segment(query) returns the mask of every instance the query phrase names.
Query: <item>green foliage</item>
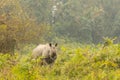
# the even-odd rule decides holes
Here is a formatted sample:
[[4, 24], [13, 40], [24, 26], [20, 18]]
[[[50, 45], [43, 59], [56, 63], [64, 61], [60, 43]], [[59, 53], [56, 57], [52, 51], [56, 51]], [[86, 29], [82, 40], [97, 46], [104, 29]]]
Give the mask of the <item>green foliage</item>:
[[[74, 41], [89, 43], [100, 43], [102, 41], [102, 37], [104, 36], [115, 37], [115, 36], [119, 37], [117, 40], [118, 42], [120, 41], [120, 29], [119, 25], [120, 21], [120, 13], [119, 9], [120, 7], [118, 3], [120, 2], [119, 0], [92, 0], [88, 1], [82, 0], [73, 0], [75, 1], [69, 0], [65, 0], [67, 1], [63, 1], [62, 5], [58, 7], [58, 9], [56, 15], [57, 15], [56, 22], [54, 26], [55, 33], [59, 36], [66, 36], [70, 39], [74, 39]], [[60, 2], [59, 0], [56, 2]]]
[[[0, 52], [3, 53], [7, 53], [11, 52], [12, 54], [14, 53], [14, 49], [19, 47], [18, 44], [23, 44], [34, 43], [38, 44], [41, 40], [43, 43], [43, 35], [45, 35], [49, 29], [49, 23], [48, 25], [46, 20], [46, 22], [42, 20], [41, 19], [41, 23], [37, 18], [34, 14], [35, 13], [31, 11], [30, 7], [29, 6], [29, 5], [32, 7], [33, 5], [32, 6], [28, 0], [29, 4], [24, 4], [26, 3], [26, 2], [22, 0], [6, 0], [5, 2], [2, 0], [0, 3], [1, 4], [0, 7], [1, 7], [0, 10]], [[43, 4], [43, 3], [46, 4], [46, 1], [42, 0], [44, 1], [39, 0], [40, 2], [40, 3], [35, 1], [35, 5]], [[42, 8], [41, 7], [42, 5], [38, 7]], [[29, 8], [27, 8], [27, 11], [26, 8], [26, 7], [29, 7]], [[46, 13], [44, 11], [44, 13], [42, 15]], [[33, 9], [37, 9], [35, 8], [33, 8]], [[39, 11], [38, 8], [37, 11]], [[41, 18], [40, 16], [39, 18]], [[38, 20], [38, 22], [36, 21]], [[37, 4], [38, 3], [40, 4]]]
[[[120, 45], [118, 44], [110, 45], [106, 48], [102, 48], [102, 45], [82, 45], [73, 43], [69, 44], [61, 45], [58, 53], [58, 57], [54, 64], [52, 66], [50, 65], [40, 66], [39, 62], [41, 62], [38, 59], [36, 63], [36, 61], [30, 60], [30, 54], [21, 55], [19, 54], [14, 55], [16, 56], [11, 56], [7, 54], [3, 55], [2, 53], [0, 56], [0, 80], [8, 79], [9, 80], [49, 80], [89, 80], [106, 80], [104, 79], [113, 80], [119, 80], [120, 78], [120, 50]], [[29, 49], [32, 47], [30, 46], [28, 47], [31, 47], [27, 49]]]
[[107, 37], [106, 38], [102, 38], [105, 40], [104, 45], [104, 47], [108, 46], [113, 44], [114, 40], [116, 40], [116, 37], [112, 39], [111, 39]]

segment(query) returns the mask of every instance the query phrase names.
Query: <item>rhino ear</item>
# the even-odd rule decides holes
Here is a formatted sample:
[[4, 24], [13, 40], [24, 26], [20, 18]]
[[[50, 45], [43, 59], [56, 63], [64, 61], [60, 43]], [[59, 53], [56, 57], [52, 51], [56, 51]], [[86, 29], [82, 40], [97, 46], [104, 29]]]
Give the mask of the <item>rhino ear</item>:
[[50, 48], [52, 45], [50, 42], [49, 44]]
[[57, 47], [57, 45], [59, 44], [55, 43], [55, 47]]

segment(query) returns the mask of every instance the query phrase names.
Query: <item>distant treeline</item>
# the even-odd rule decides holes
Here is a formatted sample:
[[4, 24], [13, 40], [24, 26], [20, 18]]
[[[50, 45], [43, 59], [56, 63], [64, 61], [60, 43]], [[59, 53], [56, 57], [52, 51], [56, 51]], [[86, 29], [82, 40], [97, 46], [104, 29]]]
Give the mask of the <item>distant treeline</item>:
[[0, 41], [4, 41], [5, 40], [10, 41], [9, 38], [15, 40], [15, 43], [18, 44], [32, 43], [36, 44], [44, 42], [60, 42], [71, 41], [85, 43], [98, 43], [102, 42], [102, 38], [105, 37], [117, 37], [116, 42], [120, 42], [120, 4], [119, 6], [120, 0], [34, 0], [26, 0], [28, 1], [22, 0], [1, 0], [0, 5]]

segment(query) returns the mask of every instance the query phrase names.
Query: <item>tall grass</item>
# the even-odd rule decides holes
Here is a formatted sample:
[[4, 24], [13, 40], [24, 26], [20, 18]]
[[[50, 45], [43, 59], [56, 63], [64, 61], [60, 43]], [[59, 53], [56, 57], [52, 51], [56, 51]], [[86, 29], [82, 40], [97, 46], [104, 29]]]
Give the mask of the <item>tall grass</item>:
[[[57, 59], [55, 62], [52, 66], [46, 65], [48, 66], [41, 66], [36, 62], [30, 60], [30, 56], [31, 52], [27, 52], [27, 50], [31, 49], [32, 48], [26, 49], [24, 50], [26, 50], [26, 54], [24, 55], [20, 55], [20, 53], [16, 53], [15, 56], [11, 56], [7, 54], [6, 55], [0, 54], [0, 80], [120, 80], [120, 45], [118, 44], [113, 44], [109, 45], [104, 48], [103, 47], [102, 45], [83, 45], [71, 44], [68, 44], [60, 46]], [[26, 48], [28, 48], [27, 46]]]

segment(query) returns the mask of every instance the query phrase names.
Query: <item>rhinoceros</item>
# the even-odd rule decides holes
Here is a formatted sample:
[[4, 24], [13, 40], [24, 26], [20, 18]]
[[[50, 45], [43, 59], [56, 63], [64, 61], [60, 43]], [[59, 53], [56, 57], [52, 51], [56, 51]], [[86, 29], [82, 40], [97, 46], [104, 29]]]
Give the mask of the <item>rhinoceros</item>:
[[[56, 60], [57, 56], [57, 52], [56, 54], [57, 48], [56, 50], [57, 46], [57, 42], [56, 44], [46, 43], [48, 44], [40, 44], [34, 49], [33, 50], [32, 55], [32, 59], [36, 59], [40, 57], [41, 57], [42, 62], [46, 62], [44, 63], [50, 64], [52, 63]], [[42, 64], [43, 64], [43, 63], [42, 63]]]

